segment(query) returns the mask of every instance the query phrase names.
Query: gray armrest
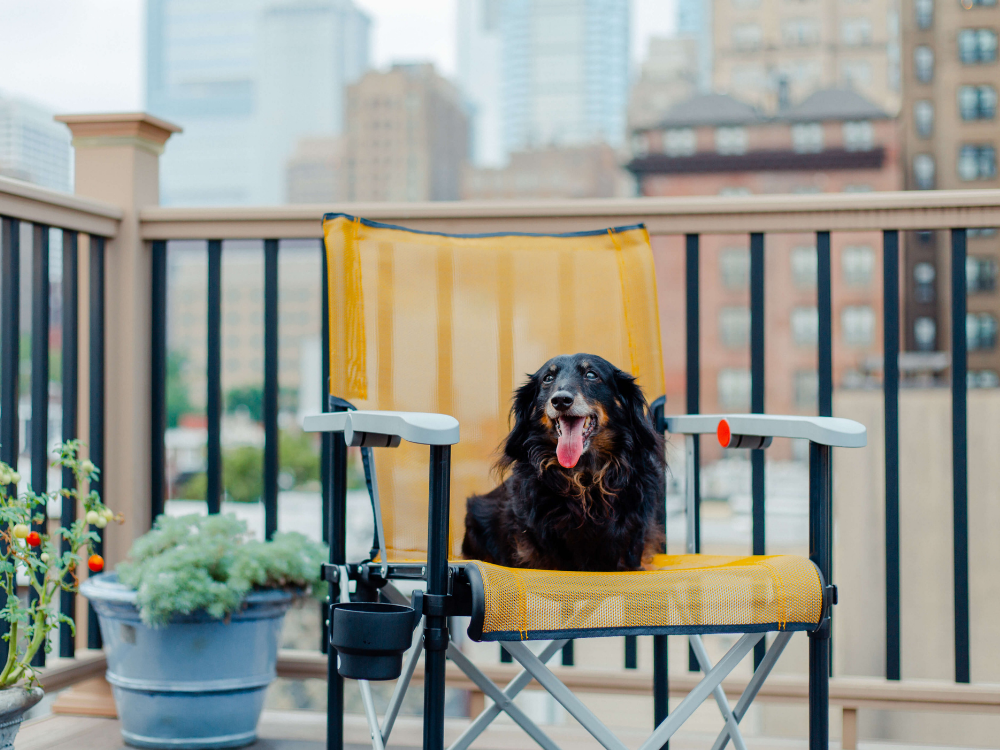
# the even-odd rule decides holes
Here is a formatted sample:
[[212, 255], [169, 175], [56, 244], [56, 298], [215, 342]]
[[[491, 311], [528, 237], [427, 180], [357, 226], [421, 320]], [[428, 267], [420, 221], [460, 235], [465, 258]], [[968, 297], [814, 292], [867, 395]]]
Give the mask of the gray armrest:
[[428, 445], [453, 445], [459, 442], [459, 422], [453, 417], [447, 415], [428, 413], [383, 411], [364, 411], [360, 410], [317, 414], [306, 416], [303, 421], [303, 430], [310, 432], [344, 432], [347, 445], [377, 445], [369, 440], [369, 436], [380, 436], [386, 439], [379, 445], [387, 447], [398, 445], [400, 439], [413, 443]]
[[867, 443], [865, 426], [852, 420], [828, 417], [790, 416], [755, 414], [720, 414], [714, 415], [681, 415], [666, 417], [667, 431], [676, 434], [705, 434], [716, 433], [720, 422], [726, 419], [732, 434], [755, 436], [806, 439], [815, 443], [836, 447], [864, 447]]

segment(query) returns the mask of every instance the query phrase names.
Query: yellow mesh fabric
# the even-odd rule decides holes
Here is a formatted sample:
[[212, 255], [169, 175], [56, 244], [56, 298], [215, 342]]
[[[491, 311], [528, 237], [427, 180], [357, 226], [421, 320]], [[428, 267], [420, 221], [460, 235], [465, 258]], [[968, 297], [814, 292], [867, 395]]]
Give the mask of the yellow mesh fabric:
[[477, 568], [482, 584], [482, 640], [536, 639], [567, 631], [575, 636], [604, 635], [613, 630], [639, 632], [673, 629], [677, 632], [744, 632], [756, 630], [813, 629], [820, 620], [823, 605], [821, 580], [814, 564], [806, 558], [790, 555], [738, 557], [706, 555], [656, 555], [651, 570], [619, 573], [582, 573], [514, 569], [473, 561], [465, 569]]
[[[417, 232], [332, 214], [324, 222], [329, 277], [331, 374], [330, 393], [352, 401], [359, 408], [447, 413], [459, 419], [462, 441], [452, 449], [451, 555], [458, 559], [464, 532], [465, 498], [496, 486], [491, 471], [495, 450], [509, 430], [508, 415], [512, 391], [553, 355], [585, 352], [598, 355], [635, 375], [650, 400], [663, 394], [664, 386], [654, 269], [648, 235], [642, 226], [567, 236], [449, 236]], [[375, 451], [389, 561], [424, 559], [427, 533], [428, 449], [403, 442], [399, 448]]]

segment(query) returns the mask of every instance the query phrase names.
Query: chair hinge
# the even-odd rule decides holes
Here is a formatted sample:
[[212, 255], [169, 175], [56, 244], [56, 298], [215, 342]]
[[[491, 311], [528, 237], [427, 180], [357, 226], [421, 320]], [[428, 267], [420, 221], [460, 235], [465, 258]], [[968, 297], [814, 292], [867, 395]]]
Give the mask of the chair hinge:
[[826, 587], [827, 591], [827, 599], [830, 605], [838, 605], [838, 590], [836, 585], [832, 584]]
[[429, 594], [425, 592], [418, 591], [413, 594], [414, 608], [421, 612], [426, 616], [432, 617], [436, 616], [443, 617], [451, 616], [456, 614], [454, 596], [450, 595], [434, 594]]
[[340, 577], [340, 570], [339, 566], [329, 563], [322, 563], [320, 567], [321, 567], [320, 575], [321, 579], [329, 583], [339, 583]]

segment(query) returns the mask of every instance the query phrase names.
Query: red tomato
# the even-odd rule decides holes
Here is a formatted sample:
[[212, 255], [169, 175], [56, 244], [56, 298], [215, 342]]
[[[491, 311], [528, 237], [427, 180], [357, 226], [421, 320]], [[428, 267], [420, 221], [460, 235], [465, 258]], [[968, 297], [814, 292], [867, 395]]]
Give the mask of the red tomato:
[[95, 554], [89, 557], [88, 562], [88, 566], [91, 571], [96, 573], [102, 571], [104, 566], [104, 560], [102, 556]]
[[41, 538], [39, 532], [33, 531], [27, 535], [26, 540], [27, 544], [33, 547], [38, 547], [41, 543]]

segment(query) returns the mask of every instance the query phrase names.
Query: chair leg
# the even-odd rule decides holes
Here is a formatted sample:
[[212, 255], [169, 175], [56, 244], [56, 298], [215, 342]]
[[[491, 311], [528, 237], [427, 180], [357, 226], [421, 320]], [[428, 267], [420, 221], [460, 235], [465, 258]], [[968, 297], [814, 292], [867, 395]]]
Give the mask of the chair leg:
[[809, 704], [810, 750], [829, 750], [829, 692], [830, 646], [829, 631], [825, 629], [810, 634], [809, 647]]

